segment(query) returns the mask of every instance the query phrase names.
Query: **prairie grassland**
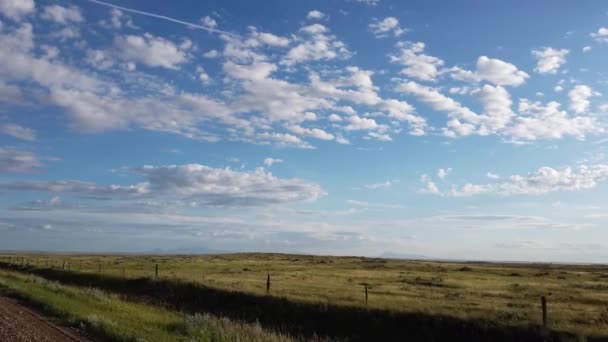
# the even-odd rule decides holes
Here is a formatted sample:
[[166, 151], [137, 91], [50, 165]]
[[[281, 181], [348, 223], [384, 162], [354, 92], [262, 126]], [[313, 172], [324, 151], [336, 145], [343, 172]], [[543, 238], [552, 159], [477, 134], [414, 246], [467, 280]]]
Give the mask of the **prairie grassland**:
[[104, 274], [129, 278], [154, 277], [155, 265], [159, 265], [159, 278], [200, 282], [206, 286], [255, 294], [265, 294], [267, 274], [271, 276], [271, 294], [296, 301], [351, 306], [365, 306], [364, 284], [368, 285], [369, 300], [368, 307], [406, 312], [448, 316], [468, 320], [484, 319], [512, 326], [525, 326], [541, 323], [540, 296], [547, 296], [549, 325], [552, 330], [568, 332], [583, 336], [608, 336], [608, 266], [594, 266], [472, 263], [390, 260], [353, 257], [332, 257], [276, 254], [228, 254], [224, 255], [143, 256], [129, 255], [11, 255], [12, 263], [21, 263], [21, 257], [41, 267], [63, 267], [64, 262], [71, 271]]
[[35, 276], [8, 271], [0, 271], [0, 293], [18, 296], [42, 308], [56, 317], [63, 323], [77, 328], [90, 336], [113, 341], [278, 341], [292, 341], [290, 337], [265, 331], [260, 326], [220, 319], [204, 314], [189, 315], [139, 303], [126, 302], [117, 296], [95, 288], [67, 286]]

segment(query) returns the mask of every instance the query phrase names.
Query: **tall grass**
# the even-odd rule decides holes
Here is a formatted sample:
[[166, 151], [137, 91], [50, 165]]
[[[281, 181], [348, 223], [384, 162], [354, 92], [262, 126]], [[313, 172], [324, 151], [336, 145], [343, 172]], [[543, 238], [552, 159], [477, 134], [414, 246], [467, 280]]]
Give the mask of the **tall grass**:
[[207, 314], [199, 314], [191, 315], [139, 303], [128, 302], [118, 296], [93, 287], [80, 287], [68, 286], [36, 276], [20, 274], [8, 271], [0, 271], [0, 292], [16, 295], [36, 305], [57, 318], [63, 323], [76, 328], [91, 336], [113, 341], [234, 341], [292, 341], [292, 338], [265, 330], [258, 324], [247, 324], [214, 317]]

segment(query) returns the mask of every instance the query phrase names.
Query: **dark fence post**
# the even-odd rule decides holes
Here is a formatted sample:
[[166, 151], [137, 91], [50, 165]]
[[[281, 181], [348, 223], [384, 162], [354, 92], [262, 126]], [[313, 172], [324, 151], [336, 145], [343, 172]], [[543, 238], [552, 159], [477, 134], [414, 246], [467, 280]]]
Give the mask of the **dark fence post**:
[[156, 264], [155, 267], [155, 278], [158, 279], [158, 264]]
[[543, 327], [547, 327], [547, 305], [546, 298], [547, 297], [543, 296], [541, 298], [542, 311], [542, 315]]
[[270, 274], [268, 274], [267, 276], [266, 291], [268, 295], [270, 291]]
[[365, 289], [365, 303], [367, 307], [368, 304], [368, 285], [366, 284], [364, 285]]

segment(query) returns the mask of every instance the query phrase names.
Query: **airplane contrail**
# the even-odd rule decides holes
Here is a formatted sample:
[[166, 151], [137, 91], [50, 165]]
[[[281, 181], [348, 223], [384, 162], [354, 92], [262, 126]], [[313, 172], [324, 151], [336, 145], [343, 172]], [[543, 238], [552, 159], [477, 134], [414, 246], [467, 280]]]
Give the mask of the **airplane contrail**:
[[117, 9], [124, 11], [137, 14], [151, 17], [172, 22], [184, 25], [193, 28], [201, 29], [213, 33], [218, 33], [228, 35], [234, 37], [240, 37], [239, 35], [229, 32], [222, 30], [215, 29], [189, 22], [153, 13], [125, 7], [102, 1], [98, 0], [85, 0], [99, 5]]

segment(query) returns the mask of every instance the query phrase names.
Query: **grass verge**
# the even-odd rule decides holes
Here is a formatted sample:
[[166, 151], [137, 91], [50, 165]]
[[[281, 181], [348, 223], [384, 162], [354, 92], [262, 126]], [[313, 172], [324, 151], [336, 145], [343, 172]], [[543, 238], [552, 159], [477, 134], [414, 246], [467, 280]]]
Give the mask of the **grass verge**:
[[90, 336], [111, 341], [290, 341], [294, 339], [264, 330], [259, 324], [247, 324], [213, 317], [207, 314], [190, 315], [139, 303], [135, 303], [123, 300], [117, 295], [108, 293], [96, 288], [68, 286], [33, 275], [27, 275], [9, 271], [0, 271], [0, 293], [17, 296], [33, 304], [56, 318], [63, 324], [74, 327]]

